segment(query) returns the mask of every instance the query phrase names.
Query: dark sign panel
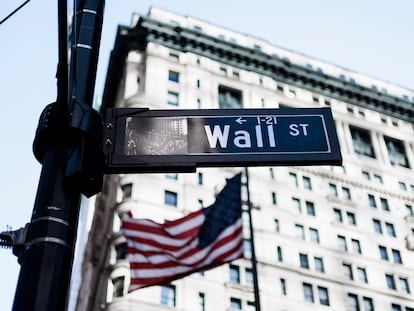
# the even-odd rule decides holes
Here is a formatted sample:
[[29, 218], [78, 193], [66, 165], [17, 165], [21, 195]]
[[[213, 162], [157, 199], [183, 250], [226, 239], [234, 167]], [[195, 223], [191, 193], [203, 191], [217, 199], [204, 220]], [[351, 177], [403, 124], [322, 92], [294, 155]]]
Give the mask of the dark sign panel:
[[192, 171], [197, 167], [288, 165], [317, 165], [321, 164], [340, 165], [342, 161], [332, 115], [329, 108], [240, 109], [212, 110], [156, 110], [119, 108], [108, 111], [105, 149], [107, 157], [106, 172], [123, 172], [127, 173], [138, 172]]

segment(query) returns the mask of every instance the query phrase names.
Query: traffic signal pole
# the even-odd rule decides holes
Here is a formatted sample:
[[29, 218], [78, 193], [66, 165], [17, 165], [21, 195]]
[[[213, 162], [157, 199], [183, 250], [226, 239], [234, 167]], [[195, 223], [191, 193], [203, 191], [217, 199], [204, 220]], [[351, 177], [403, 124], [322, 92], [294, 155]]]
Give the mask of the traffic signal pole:
[[13, 311], [52, 311], [63, 310], [67, 308], [69, 288], [76, 240], [81, 193], [90, 196], [100, 191], [102, 186], [103, 157], [101, 145], [101, 136], [102, 126], [98, 113], [92, 109], [92, 103], [103, 18], [104, 0], [75, 0], [70, 67], [68, 66], [67, 25], [67, 0], [58, 0], [59, 40], [58, 90], [57, 102], [47, 106], [41, 115], [33, 147], [35, 156], [43, 164], [31, 220], [23, 231], [24, 241], [15, 252], [21, 265], [13, 306]]

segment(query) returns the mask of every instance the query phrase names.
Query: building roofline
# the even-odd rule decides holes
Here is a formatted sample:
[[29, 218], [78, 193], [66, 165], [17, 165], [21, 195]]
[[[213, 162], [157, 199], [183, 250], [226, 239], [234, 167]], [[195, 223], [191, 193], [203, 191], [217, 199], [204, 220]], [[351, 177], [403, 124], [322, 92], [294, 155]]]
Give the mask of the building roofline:
[[[124, 67], [128, 50], [139, 50], [144, 51], [148, 42], [156, 43], [179, 51], [194, 53], [237, 68], [254, 72], [271, 78], [277, 81], [298, 87], [358, 106], [374, 110], [387, 115], [413, 123], [414, 119], [414, 105], [409, 101], [399, 97], [373, 90], [365, 86], [348, 81], [298, 65], [285, 58], [268, 54], [262, 51], [218, 38], [202, 32], [180, 26], [167, 23], [145, 16], [141, 15], [137, 24], [133, 27], [119, 26], [114, 49], [111, 56], [104, 96], [104, 107], [114, 100], [113, 93], [117, 89], [108, 81], [119, 82], [119, 78], [111, 77], [111, 74], [119, 77]], [[110, 63], [117, 63], [116, 68]], [[120, 54], [123, 59], [119, 59]]]

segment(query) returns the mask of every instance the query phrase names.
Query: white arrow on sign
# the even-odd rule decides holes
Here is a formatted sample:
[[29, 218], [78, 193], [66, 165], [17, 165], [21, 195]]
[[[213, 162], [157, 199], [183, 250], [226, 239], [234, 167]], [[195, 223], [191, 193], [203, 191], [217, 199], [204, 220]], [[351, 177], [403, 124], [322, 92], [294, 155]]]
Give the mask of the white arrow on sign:
[[242, 123], [247, 122], [247, 120], [245, 120], [241, 117], [240, 117], [236, 119], [236, 122], [240, 124], [244, 124]]

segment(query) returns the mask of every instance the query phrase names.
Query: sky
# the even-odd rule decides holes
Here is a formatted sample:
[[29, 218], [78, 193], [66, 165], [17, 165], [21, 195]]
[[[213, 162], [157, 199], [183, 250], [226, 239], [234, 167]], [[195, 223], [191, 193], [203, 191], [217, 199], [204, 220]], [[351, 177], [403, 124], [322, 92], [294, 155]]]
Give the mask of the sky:
[[[257, 0], [211, 0], [207, 1], [191, 0], [152, 0], [107, 0], [106, 3], [95, 92], [95, 98], [102, 94], [110, 51], [113, 47], [117, 24], [129, 25], [133, 12], [146, 14], [152, 5], [184, 15], [195, 17], [232, 30], [262, 38], [277, 46], [291, 50], [414, 90], [414, 41], [412, 37], [414, 30], [414, 21], [412, 17], [414, 10], [414, 1], [410, 0]], [[30, 222], [41, 166], [33, 156], [32, 144], [39, 116], [44, 107], [56, 99], [56, 71], [58, 42], [57, 37], [57, 1], [47, 0], [31, 0], [26, 6], [0, 26], [0, 197], [0, 232], [11, 228], [15, 230]], [[11, 310], [19, 271], [17, 259], [9, 249], [0, 249], [0, 311]], [[0, 21], [21, 4], [25, 0], [0, 0]]]

